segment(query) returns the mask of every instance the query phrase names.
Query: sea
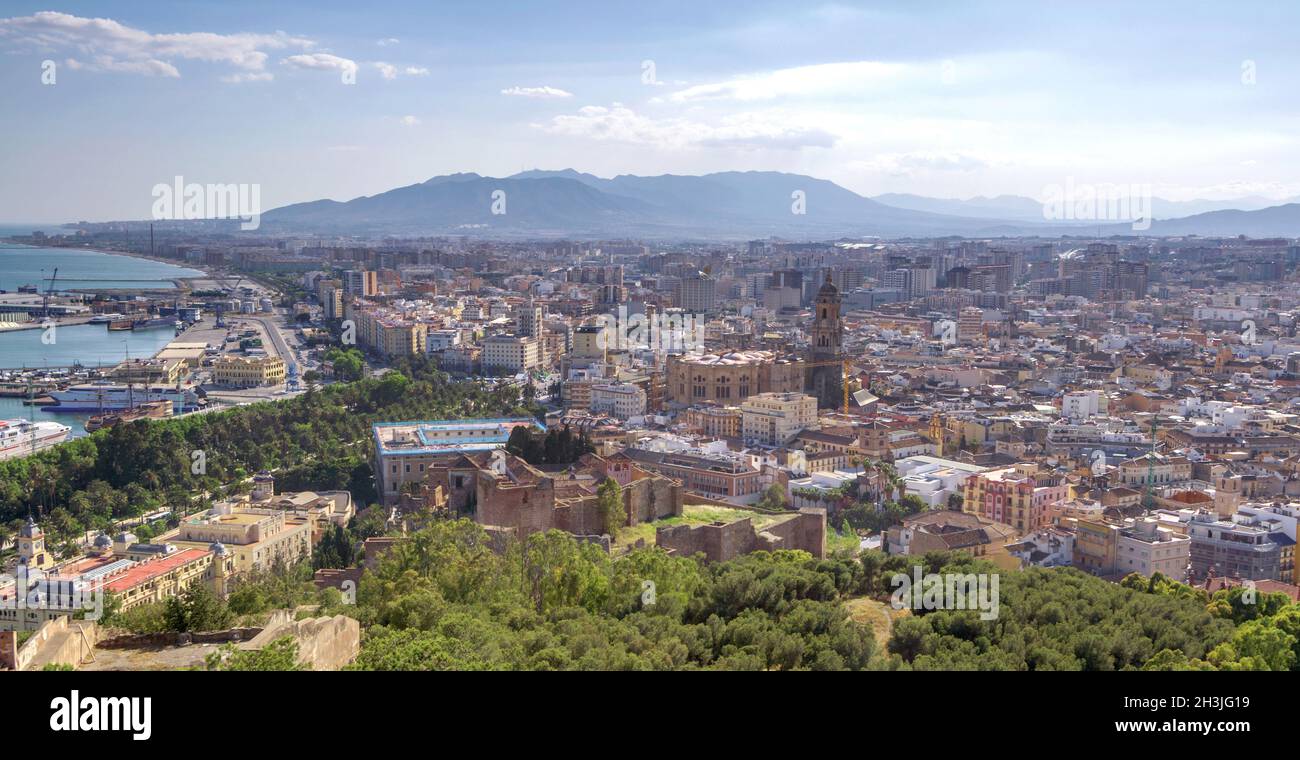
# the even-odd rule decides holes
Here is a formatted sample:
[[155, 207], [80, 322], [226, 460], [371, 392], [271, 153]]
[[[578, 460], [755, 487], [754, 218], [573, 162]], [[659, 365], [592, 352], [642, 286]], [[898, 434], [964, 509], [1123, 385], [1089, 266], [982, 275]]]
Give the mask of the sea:
[[[41, 290], [48, 286], [55, 268], [59, 269], [55, 289], [135, 288], [164, 289], [174, 288], [173, 279], [203, 276], [203, 271], [124, 255], [82, 249], [46, 248], [0, 241], [0, 289], [13, 293], [22, 285], [35, 285]], [[0, 238], [5, 234], [5, 228], [0, 227]]]
[[[15, 292], [20, 285], [46, 286], [55, 266], [59, 269], [55, 289], [136, 288], [163, 289], [173, 287], [172, 279], [204, 276], [202, 271], [165, 263], [105, 252], [77, 249], [36, 247], [0, 241], [0, 290]], [[111, 366], [126, 359], [151, 357], [174, 339], [174, 329], [168, 326], [134, 331], [110, 331], [102, 324], [58, 326], [50, 342], [42, 341], [43, 329], [31, 329], [0, 332], [0, 369], [64, 367], [78, 363], [87, 367]], [[85, 435], [84, 424], [88, 415], [46, 413], [39, 407], [26, 407], [19, 398], [0, 397], [0, 419], [27, 418], [55, 420], [73, 427], [72, 437]], [[11, 235], [26, 235], [38, 229], [52, 234], [60, 231], [57, 226], [2, 223], [0, 227], [0, 238]]]

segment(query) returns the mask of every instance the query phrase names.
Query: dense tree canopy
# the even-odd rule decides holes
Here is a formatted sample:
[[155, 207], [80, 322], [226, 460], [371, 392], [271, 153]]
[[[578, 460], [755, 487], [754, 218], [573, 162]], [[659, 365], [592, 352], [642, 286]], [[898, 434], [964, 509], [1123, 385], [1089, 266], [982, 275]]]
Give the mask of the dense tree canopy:
[[381, 377], [334, 385], [289, 399], [244, 406], [225, 411], [166, 420], [138, 421], [107, 428], [28, 457], [0, 461], [0, 523], [11, 536], [14, 522], [32, 513], [41, 521], [55, 545], [88, 529], [111, 530], [112, 521], [144, 514], [164, 506], [185, 510], [199, 507], [204, 497], [215, 497], [259, 470], [272, 470], [285, 490], [349, 489], [360, 506], [376, 499], [370, 462], [370, 424], [377, 421], [466, 417], [533, 416], [538, 408], [522, 404], [517, 387], [488, 388], [477, 382], [453, 382], [423, 357], [411, 357]]

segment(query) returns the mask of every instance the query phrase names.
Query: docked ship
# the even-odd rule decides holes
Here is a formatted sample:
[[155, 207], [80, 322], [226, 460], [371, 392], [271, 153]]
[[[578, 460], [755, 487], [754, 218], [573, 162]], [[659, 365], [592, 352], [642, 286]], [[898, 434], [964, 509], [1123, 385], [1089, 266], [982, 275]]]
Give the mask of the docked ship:
[[135, 321], [129, 318], [122, 319], [115, 319], [108, 322], [107, 329], [111, 331], [118, 331], [133, 330], [135, 326]]
[[157, 327], [173, 327], [177, 324], [175, 317], [149, 317], [136, 320], [133, 324], [133, 329], [145, 329]]
[[201, 405], [198, 395], [190, 388], [161, 385], [141, 386], [129, 386], [106, 382], [74, 384], [65, 390], [54, 390], [48, 394], [56, 403], [44, 408], [50, 412], [73, 412], [108, 413], [121, 411], [159, 402], [169, 402], [174, 413], [183, 413], [197, 410]]
[[163, 419], [173, 415], [173, 405], [168, 402], [151, 402], [117, 412], [92, 415], [84, 425], [88, 433], [101, 428], [142, 419]]
[[120, 313], [114, 313], [110, 314], [102, 314], [94, 316], [89, 319], [89, 324], [107, 324], [117, 320], [123, 319], [124, 315]]
[[0, 460], [23, 456], [39, 451], [67, 440], [71, 431], [71, 427], [57, 423], [45, 421], [32, 421], [19, 419], [0, 420]]

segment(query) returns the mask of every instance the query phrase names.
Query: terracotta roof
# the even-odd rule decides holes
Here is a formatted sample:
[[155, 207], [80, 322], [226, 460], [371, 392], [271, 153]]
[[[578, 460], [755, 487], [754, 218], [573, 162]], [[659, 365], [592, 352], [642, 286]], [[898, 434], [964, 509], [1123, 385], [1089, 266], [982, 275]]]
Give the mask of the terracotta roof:
[[163, 575], [175, 569], [202, 558], [209, 551], [197, 549], [185, 549], [167, 557], [140, 563], [128, 569], [123, 573], [113, 578], [105, 587], [110, 592], [118, 593]]

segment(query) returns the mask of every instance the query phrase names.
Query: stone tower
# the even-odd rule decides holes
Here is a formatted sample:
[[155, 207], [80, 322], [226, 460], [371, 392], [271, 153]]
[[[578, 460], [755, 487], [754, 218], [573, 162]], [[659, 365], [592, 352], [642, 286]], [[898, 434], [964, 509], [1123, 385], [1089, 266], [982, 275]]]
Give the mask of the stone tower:
[[20, 529], [18, 537], [18, 564], [27, 568], [45, 570], [51, 568], [55, 565], [54, 557], [47, 551], [42, 531], [30, 517], [26, 524]]
[[841, 297], [838, 290], [832, 283], [829, 269], [825, 281], [819, 290], [814, 303], [815, 311], [812, 333], [812, 344], [813, 356], [820, 359], [832, 359], [841, 357], [842, 327], [840, 319]]
[[825, 282], [819, 290], [814, 301], [814, 321], [810, 332], [811, 344], [810, 362], [822, 364], [811, 368], [807, 390], [818, 399], [819, 406], [833, 408], [841, 406], [842, 367], [834, 362], [842, 358], [842, 325], [840, 316], [841, 296], [831, 279], [831, 274], [828, 269]]

